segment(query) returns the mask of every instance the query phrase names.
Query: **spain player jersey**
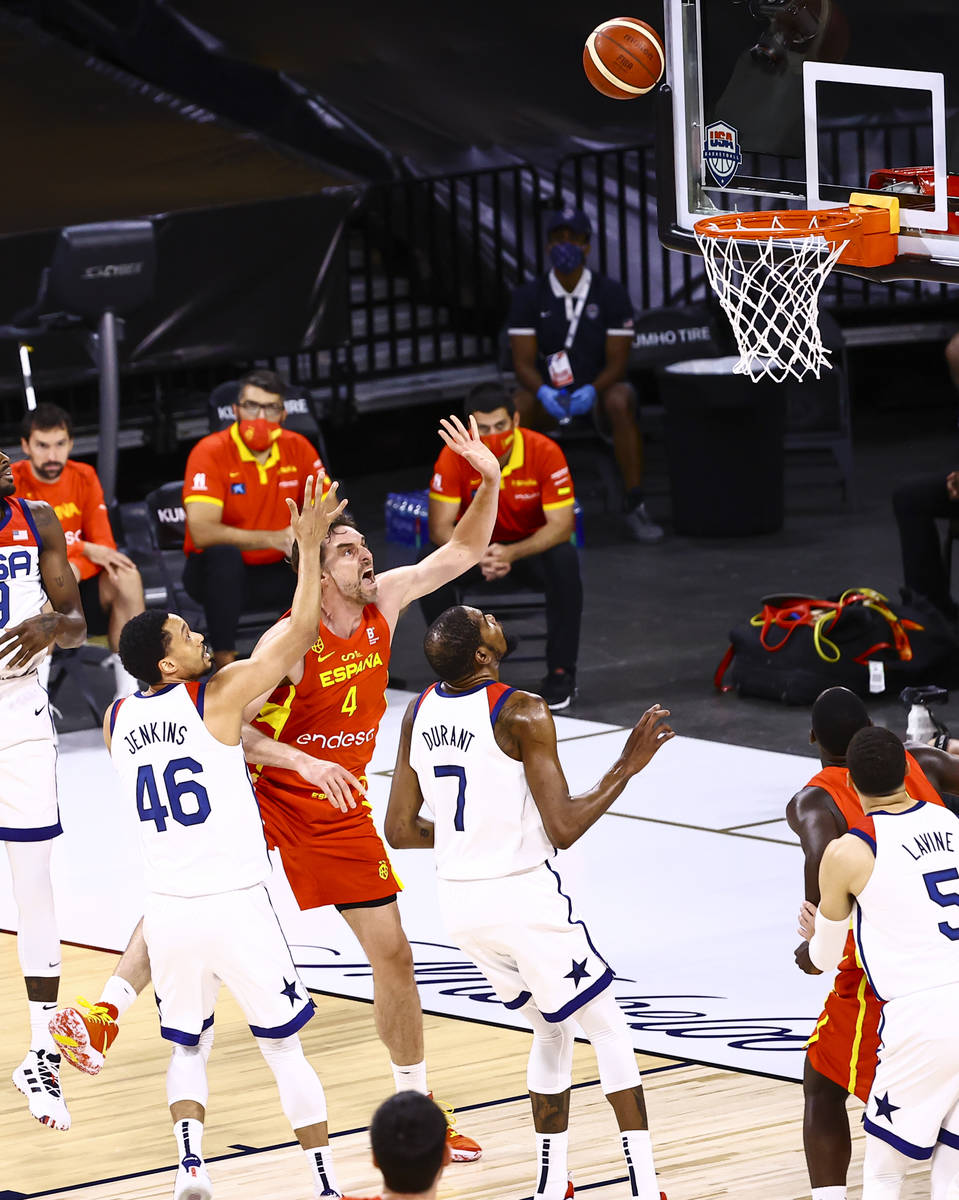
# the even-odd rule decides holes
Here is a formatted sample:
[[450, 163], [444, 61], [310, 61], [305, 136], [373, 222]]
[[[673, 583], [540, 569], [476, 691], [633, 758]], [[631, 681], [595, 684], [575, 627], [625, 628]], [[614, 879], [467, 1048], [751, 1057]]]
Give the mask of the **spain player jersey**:
[[[0, 630], [17, 625], [41, 612], [47, 598], [40, 571], [40, 556], [43, 544], [28, 503], [13, 496], [0, 501]], [[14, 656], [19, 647], [15, 646], [0, 659], [0, 678], [26, 674], [33, 669], [46, 652], [42, 651], [30, 662], [12, 671], [6, 669], [5, 663]]]
[[[349, 638], [339, 638], [320, 622], [317, 639], [304, 658], [303, 678], [299, 684], [278, 686], [253, 722], [260, 731], [317, 758], [340, 764], [365, 783], [364, 773], [374, 750], [379, 723], [386, 709], [390, 639], [389, 624], [374, 604], [363, 608], [361, 623]], [[336, 811], [323, 794], [291, 770], [266, 765], [257, 771], [256, 786], [268, 833], [275, 843], [304, 837], [310, 825], [340, 825], [353, 819], [367, 820], [368, 809], [363, 803], [346, 815]]]
[[83, 550], [85, 541], [117, 549], [101, 485], [93, 467], [85, 463], [68, 459], [59, 478], [55, 481], [38, 480], [33, 473], [29, 460], [24, 459], [11, 464], [18, 496], [24, 499], [43, 501], [51, 505], [64, 531], [68, 559], [82, 580], [95, 576], [103, 569], [86, 556]]

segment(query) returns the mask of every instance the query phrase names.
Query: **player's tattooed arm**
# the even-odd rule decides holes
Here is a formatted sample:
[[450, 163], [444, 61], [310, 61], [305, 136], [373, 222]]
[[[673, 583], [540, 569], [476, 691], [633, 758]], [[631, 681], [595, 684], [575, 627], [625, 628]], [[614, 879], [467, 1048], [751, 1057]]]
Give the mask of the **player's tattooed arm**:
[[62, 528], [52, 508], [45, 502], [27, 501], [42, 543], [39, 558], [41, 578], [53, 608], [6, 629], [0, 638], [0, 656], [14, 652], [7, 665], [12, 668], [24, 666], [36, 655], [54, 642], [66, 649], [82, 645], [86, 637], [86, 626], [76, 580], [67, 560], [66, 545]]
[[[643, 769], [663, 744], [675, 735], [668, 723], [669, 711], [657, 704], [648, 708], [631, 732], [618, 759], [592, 788], [576, 796], [571, 796], [558, 757], [554, 722], [545, 701], [529, 693], [515, 693], [506, 703], [497, 720], [496, 737], [502, 750], [523, 762], [530, 791], [541, 815], [547, 835], [556, 848], [565, 849], [575, 843], [618, 798], [631, 778]], [[506, 747], [511, 744], [517, 748], [514, 754]]]
[[404, 716], [388, 806], [384, 822], [384, 834], [389, 845], [394, 849], [407, 848], [432, 848], [434, 844], [434, 823], [420, 816], [423, 800], [418, 778], [409, 761], [412, 729], [415, 709], [415, 701], [411, 701]]

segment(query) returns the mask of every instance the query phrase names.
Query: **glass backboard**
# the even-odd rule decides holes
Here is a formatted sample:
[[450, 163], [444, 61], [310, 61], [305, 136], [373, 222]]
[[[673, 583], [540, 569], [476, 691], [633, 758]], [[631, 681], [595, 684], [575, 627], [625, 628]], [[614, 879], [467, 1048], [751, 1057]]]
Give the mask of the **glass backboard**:
[[694, 221], [711, 214], [776, 209], [818, 209], [848, 204], [852, 193], [896, 193], [900, 206], [899, 257], [890, 267], [853, 271], [876, 278], [959, 279], [959, 2], [947, 0], [664, 0], [667, 59], [666, 122], [660, 136], [661, 178], [673, 177], [675, 211], [669, 197], [661, 196], [661, 234], [666, 245], [691, 251]]

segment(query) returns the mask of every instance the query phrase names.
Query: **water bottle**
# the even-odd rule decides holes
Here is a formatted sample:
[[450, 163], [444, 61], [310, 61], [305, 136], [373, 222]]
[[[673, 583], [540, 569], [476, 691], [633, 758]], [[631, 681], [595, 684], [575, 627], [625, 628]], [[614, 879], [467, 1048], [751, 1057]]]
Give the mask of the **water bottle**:
[[566, 388], [561, 388], [558, 393], [558, 398], [565, 411], [566, 416], [559, 418], [559, 426], [565, 426], [569, 424], [571, 420], [570, 409], [571, 401], [571, 397]]

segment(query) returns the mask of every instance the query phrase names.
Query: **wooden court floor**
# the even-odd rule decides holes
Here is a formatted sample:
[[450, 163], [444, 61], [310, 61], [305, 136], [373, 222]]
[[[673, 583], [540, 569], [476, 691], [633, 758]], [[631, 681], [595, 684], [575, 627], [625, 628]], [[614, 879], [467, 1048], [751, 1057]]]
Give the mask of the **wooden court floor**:
[[[8, 1081], [0, 1090], [0, 1200], [40, 1196], [68, 1200], [170, 1200], [176, 1155], [163, 1088], [168, 1050], [160, 1038], [151, 994], [145, 993], [129, 1011], [102, 1075], [92, 1079], [64, 1067], [64, 1082], [73, 1124], [69, 1133], [51, 1132], [30, 1117], [24, 1100]], [[801, 1147], [801, 1090], [798, 1085], [674, 1060], [640, 1056], [661, 1184], [670, 1200], [803, 1200], [809, 1196]], [[439, 1187], [443, 1200], [521, 1200], [531, 1195], [533, 1134], [525, 1088], [526, 1036], [520, 1032], [446, 1017], [425, 1017], [430, 1080], [437, 1097], [457, 1105], [461, 1127], [484, 1144], [482, 1161], [449, 1167]], [[204, 1145], [217, 1200], [310, 1200], [310, 1177], [282, 1114], [271, 1077], [232, 998], [224, 990], [216, 1014], [216, 1040], [209, 1068], [211, 1089]], [[307, 1051], [326, 1087], [339, 1185], [354, 1195], [375, 1194], [379, 1181], [370, 1163], [366, 1129], [372, 1109], [392, 1090], [387, 1055], [374, 1033], [369, 1004], [317, 995], [318, 1013], [302, 1032]], [[628, 1196], [615, 1124], [599, 1088], [590, 1047], [576, 1045], [569, 1159], [577, 1190], [609, 1200]], [[14, 937], [0, 933], [0, 1063], [5, 1081], [21, 1058], [29, 1037]], [[112, 954], [65, 946], [61, 1000], [80, 994], [95, 1000], [116, 959]], [[858, 1200], [863, 1138], [857, 1102], [853, 1114], [854, 1158], [849, 1200]], [[903, 1200], [929, 1195], [925, 1168], [907, 1180]]]

